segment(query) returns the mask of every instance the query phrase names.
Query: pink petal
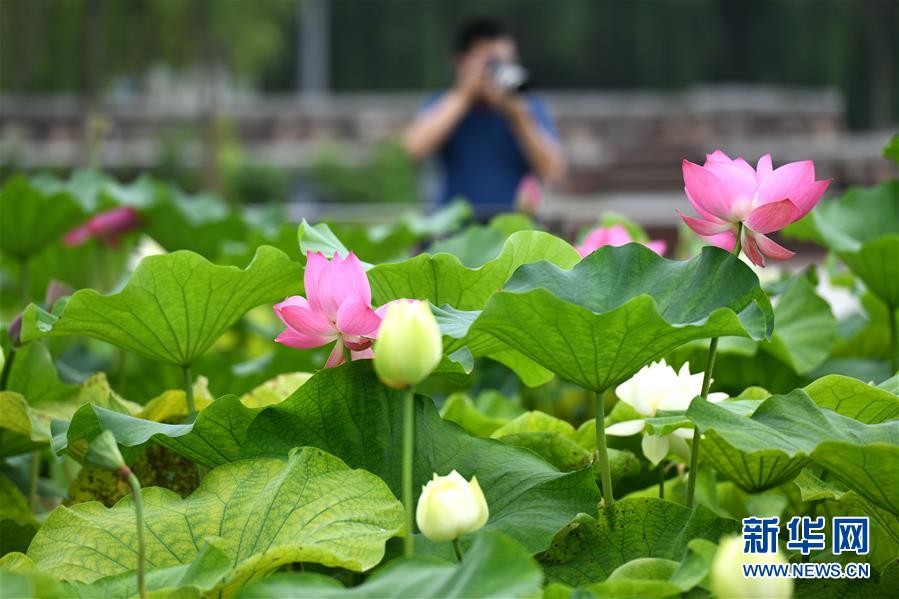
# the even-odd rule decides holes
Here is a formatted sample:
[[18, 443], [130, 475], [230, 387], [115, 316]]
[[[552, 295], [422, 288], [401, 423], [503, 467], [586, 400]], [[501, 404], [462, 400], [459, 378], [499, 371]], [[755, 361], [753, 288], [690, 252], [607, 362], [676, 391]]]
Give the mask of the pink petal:
[[290, 305], [281, 308], [279, 314], [285, 324], [296, 332], [311, 336], [320, 337], [332, 337], [336, 336], [337, 332], [334, 326], [329, 320], [319, 313], [314, 311], [310, 308], [297, 305]]
[[717, 223], [685, 215], [678, 210], [676, 210], [687, 225], [695, 232], [700, 235], [706, 236], [715, 235], [731, 229], [733, 225], [726, 223]]
[[724, 220], [730, 220], [732, 212], [733, 196], [731, 192], [714, 173], [700, 166], [685, 160], [683, 164], [683, 174], [686, 189], [697, 205], [710, 214]]
[[742, 250], [752, 263], [763, 268], [765, 265], [764, 257], [761, 253], [757, 245], [752, 232], [748, 228], [743, 228], [741, 237], [742, 243]]
[[307, 260], [304, 273], [304, 286], [311, 308], [317, 312], [323, 313], [319, 284], [319, 281], [325, 274], [329, 267], [329, 262], [321, 252], [310, 252], [307, 252]]
[[706, 154], [706, 161], [705, 165], [707, 166], [709, 162], [722, 162], [729, 163], [733, 161], [729, 156], [720, 149], [716, 149], [710, 154]]
[[326, 337], [312, 336], [297, 332], [292, 329], [288, 328], [276, 337], [275, 341], [284, 345], [291, 347], [303, 349], [318, 347], [324, 345], [330, 341], [334, 340], [335, 336]]
[[831, 179], [816, 181], [810, 184], [800, 187], [797, 191], [794, 197], [790, 198], [799, 211], [797, 219], [801, 218], [807, 214], [819, 201], [830, 184]]
[[342, 343], [338, 341], [334, 346], [330, 353], [325, 365], [325, 368], [331, 368], [339, 366], [345, 362], [345, 358], [344, 347]]
[[606, 244], [616, 247], [624, 245], [631, 242], [632, 238], [625, 227], [620, 224], [616, 224], [608, 229]]
[[795, 253], [781, 246], [766, 236], [761, 234], [755, 234], [754, 237], [757, 244], [762, 254], [774, 260], [786, 260], [794, 256]]
[[366, 359], [374, 359], [374, 354], [373, 349], [369, 348], [364, 350], [358, 351], [351, 351], [351, 356], [353, 360]]
[[799, 211], [790, 199], [785, 199], [780, 201], [764, 204], [751, 211], [744, 224], [755, 232], [762, 233], [767, 233], [779, 230], [794, 222], [798, 217]]
[[710, 213], [705, 210], [694, 200], [689, 191], [685, 186], [684, 190], [688, 200], [694, 209], [703, 219], [714, 222], [718, 223], [722, 223], [727, 222], [722, 219]]
[[66, 233], [63, 239], [63, 245], [70, 247], [76, 247], [82, 245], [88, 241], [93, 234], [87, 225], [83, 225], [73, 229]]
[[375, 336], [382, 320], [361, 297], [351, 297], [340, 306], [337, 316], [337, 329], [342, 335], [357, 336]]
[[703, 236], [711, 245], [718, 247], [732, 253], [736, 243], [736, 234], [734, 230], [730, 230], [723, 233], [709, 236]]
[[651, 240], [647, 242], [646, 241], [645, 245], [660, 256], [663, 256], [667, 248], [667, 243], [663, 240]]
[[713, 161], [708, 163], [704, 168], [715, 175], [728, 190], [731, 198], [749, 200], [754, 198], [758, 186], [758, 182], [755, 170], [741, 158], [731, 162], [723, 162]]
[[756, 198], [756, 205], [765, 204], [790, 199], [798, 206], [795, 199], [805, 186], [814, 184], [814, 167], [812, 161], [807, 160], [798, 162], [789, 163], [774, 170], [760, 183]]
[[760, 183], [773, 171], [772, 159], [770, 154], [766, 154], [760, 158], [757, 164], [757, 173], [758, 179]]
[[351, 251], [348, 256], [340, 265], [338, 271], [338, 298], [340, 305], [347, 299], [351, 297], [356, 297], [361, 299], [367, 305], [371, 305], [371, 292], [369, 283], [367, 276], [360, 260]]

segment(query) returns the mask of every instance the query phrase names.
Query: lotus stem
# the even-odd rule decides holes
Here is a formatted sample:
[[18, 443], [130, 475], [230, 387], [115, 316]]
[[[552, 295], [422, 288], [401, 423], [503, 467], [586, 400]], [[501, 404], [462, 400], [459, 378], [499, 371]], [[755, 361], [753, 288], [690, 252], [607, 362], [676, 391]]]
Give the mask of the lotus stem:
[[658, 467], [659, 479], [659, 484], [658, 489], [659, 499], [664, 499], [665, 495], [665, 473], [664, 462], [660, 462]]
[[191, 369], [190, 365], [183, 366], [185, 392], [186, 396], [186, 401], [188, 412], [188, 418], [192, 418], [196, 414], [196, 410], [194, 398]]
[[32, 453], [32, 461], [31, 476], [29, 488], [29, 507], [34, 514], [37, 511], [38, 503], [38, 485], [42, 460], [41, 451], [37, 450]]
[[402, 486], [405, 521], [404, 555], [410, 558], [414, 553], [413, 522], [413, 511], [414, 511], [412, 486], [413, 470], [414, 434], [414, 391], [410, 388], [405, 394], [404, 403], [403, 448], [402, 479]]
[[614, 504], [614, 500], [611, 476], [611, 471], [606, 442], [604, 423], [605, 413], [603, 391], [594, 392], [594, 397], [596, 417], [596, 442], [597, 452], [600, 464], [601, 474], [601, 488], [603, 495], [604, 504], [606, 508], [610, 507]]
[[[691, 447], [690, 466], [686, 499], [686, 506], [691, 509], [694, 504], [696, 481], [698, 473], [698, 464], [701, 441], [701, 431], [696, 426]], [[701, 393], [702, 400], [707, 400], [709, 390], [716, 357], [718, 338], [712, 338], [710, 342], [706, 366], [704, 372]], [[739, 222], [737, 227], [735, 245], [732, 254], [738, 258], [741, 250], [741, 238], [743, 223]]]
[[147, 599], [147, 594], [145, 582], [145, 565], [146, 551], [144, 535], [143, 509], [141, 487], [138, 479], [129, 468], [125, 467], [123, 474], [131, 490], [136, 519], [138, 547], [137, 568], [137, 581], [139, 596], [143, 599]]
[[[692, 508], [694, 504], [696, 481], [698, 474], [698, 464], [701, 441], [701, 432], [697, 426], [694, 432], [691, 448], [690, 466], [688, 480], [686, 503], [687, 508]], [[711, 382], [711, 376], [714, 366], [718, 342], [718, 338], [713, 338], [710, 342], [707, 361], [703, 377], [701, 396], [702, 400], [707, 400], [709, 390]]]
[[453, 547], [458, 561], [458, 562], [462, 562], [463, 557], [463, 553], [461, 547], [461, 545], [458, 538], [452, 540]]

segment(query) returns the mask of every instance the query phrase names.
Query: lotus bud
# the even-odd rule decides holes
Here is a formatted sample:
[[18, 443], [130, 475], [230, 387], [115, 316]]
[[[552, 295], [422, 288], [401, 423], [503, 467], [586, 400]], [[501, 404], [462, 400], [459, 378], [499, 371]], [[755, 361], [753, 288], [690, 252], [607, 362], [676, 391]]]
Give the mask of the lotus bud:
[[111, 470], [121, 474], [128, 470], [127, 466], [119, 450], [118, 445], [114, 436], [109, 430], [103, 432], [92, 441], [90, 443], [84, 457], [84, 463], [88, 465]]
[[710, 576], [711, 589], [716, 596], [725, 599], [731, 598], [788, 599], [792, 597], [793, 579], [780, 577], [743, 577], [742, 564], [784, 564], [788, 562], [781, 553], [767, 554], [743, 553], [743, 542], [740, 537], [732, 536], [722, 539], [712, 565]]
[[474, 476], [469, 483], [454, 469], [449, 475], [441, 477], [435, 473], [432, 480], [425, 485], [417, 505], [416, 518], [419, 529], [429, 539], [435, 541], [451, 541], [462, 535], [476, 531], [485, 525], [489, 517], [489, 510], [484, 496]]
[[374, 365], [376, 373], [384, 384], [397, 389], [406, 389], [419, 383], [429, 376], [439, 363], [442, 357], [442, 337], [437, 323], [427, 302], [415, 300], [401, 300], [390, 303], [379, 329], [377, 339], [374, 345]]

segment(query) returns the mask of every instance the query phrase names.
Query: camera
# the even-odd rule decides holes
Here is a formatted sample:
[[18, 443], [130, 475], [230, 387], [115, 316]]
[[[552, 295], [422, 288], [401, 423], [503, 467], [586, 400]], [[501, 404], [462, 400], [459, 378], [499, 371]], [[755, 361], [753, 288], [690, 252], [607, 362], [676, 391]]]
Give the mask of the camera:
[[521, 92], [528, 86], [529, 76], [528, 70], [515, 62], [493, 59], [489, 61], [487, 66], [489, 75], [493, 81], [498, 87], [507, 92]]

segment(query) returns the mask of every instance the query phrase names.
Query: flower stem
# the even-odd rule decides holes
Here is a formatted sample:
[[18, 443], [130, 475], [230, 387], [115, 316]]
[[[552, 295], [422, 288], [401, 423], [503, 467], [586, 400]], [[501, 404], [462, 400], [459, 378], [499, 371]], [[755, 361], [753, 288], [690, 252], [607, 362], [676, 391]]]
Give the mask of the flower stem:
[[665, 466], [664, 462], [660, 462], [658, 466], [659, 480], [659, 484], [658, 488], [659, 498], [664, 500], [665, 494]]
[[29, 506], [33, 514], [37, 511], [38, 503], [38, 485], [42, 458], [40, 449], [32, 453], [32, 463], [31, 476], [29, 488]]
[[[692, 508], [694, 503], [696, 480], [698, 473], [698, 462], [701, 443], [701, 432], [697, 427], [694, 434], [691, 446], [691, 453], [686, 502], [687, 508]], [[718, 342], [718, 338], [713, 338], [710, 342], [706, 367], [704, 372], [702, 385], [701, 396], [702, 400], [706, 400], [711, 382], [711, 376], [714, 366]]]
[[404, 556], [414, 555], [413, 520], [413, 494], [412, 489], [413, 467], [414, 433], [414, 391], [411, 389], [406, 392], [404, 399], [403, 453], [402, 473], [403, 501], [405, 516]]
[[596, 441], [597, 453], [599, 457], [601, 473], [601, 488], [603, 494], [604, 506], [609, 509], [614, 503], [613, 489], [612, 487], [610, 465], [606, 443], [604, 423], [605, 415], [603, 392], [594, 392], [594, 396], [596, 417]]
[[463, 558], [463, 554], [460, 543], [458, 538], [452, 540], [453, 547], [458, 561], [461, 562]]
[[196, 410], [194, 398], [191, 369], [190, 365], [185, 365], [183, 368], [185, 392], [186, 396], [186, 401], [188, 412], [188, 418], [192, 418], [196, 414]]
[[141, 599], [146, 599], [147, 595], [145, 584], [145, 564], [146, 552], [144, 536], [143, 507], [140, 483], [131, 470], [126, 468], [126, 473], [125, 477], [131, 489], [134, 508], [136, 519], [138, 548], [137, 565], [137, 579], [138, 591]]
[[[691, 509], [694, 503], [696, 482], [698, 474], [698, 462], [701, 443], [701, 432], [696, 426], [691, 447], [690, 466], [687, 489], [686, 506]], [[712, 338], [710, 342], [707, 359], [707, 363], [704, 372], [700, 398], [707, 400], [709, 390], [716, 357], [718, 338]], [[741, 250], [741, 236], [744, 224], [740, 222], [737, 227], [736, 240], [732, 254], [738, 258]]]

